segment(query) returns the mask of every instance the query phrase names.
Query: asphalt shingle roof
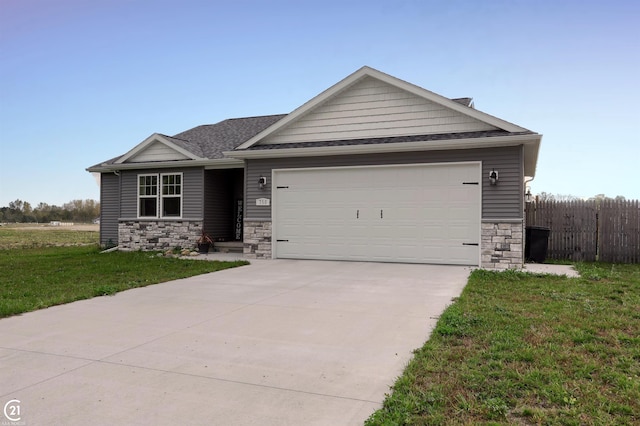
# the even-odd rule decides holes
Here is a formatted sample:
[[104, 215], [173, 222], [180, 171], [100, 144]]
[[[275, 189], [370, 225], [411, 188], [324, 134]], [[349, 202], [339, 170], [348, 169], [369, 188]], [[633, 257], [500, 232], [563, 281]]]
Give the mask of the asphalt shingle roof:
[[472, 98], [466, 97], [462, 98], [452, 98], [451, 100], [467, 107], [471, 107], [472, 103]]
[[[198, 126], [172, 136], [162, 135], [173, 143], [200, 158], [215, 159], [225, 158], [223, 152], [232, 150], [288, 115], [286, 114], [227, 119], [215, 124]], [[397, 143], [404, 142], [438, 140], [511, 135], [515, 134], [498, 129], [498, 131], [457, 133], [453, 134], [419, 135], [365, 139], [341, 140], [314, 142], [278, 144], [268, 145], [254, 145], [246, 150], [270, 150], [274, 149], [314, 147]], [[471, 107], [473, 98], [456, 98], [452, 100], [464, 106]], [[93, 167], [97, 167], [114, 164], [122, 156], [118, 156]]]
[[427, 141], [448, 140], [472, 138], [479, 138], [522, 135], [534, 133], [530, 131], [520, 132], [511, 132], [503, 130], [492, 130], [490, 131], [484, 131], [438, 134], [414, 135], [407, 136], [376, 138], [340, 140], [294, 143], [255, 145], [243, 150], [235, 150], [239, 151], [268, 150], [292, 148], [302, 148], [323, 147], [380, 144], [386, 144], [408, 142]]
[[[216, 159], [224, 158], [223, 152], [232, 150], [267, 128], [288, 114], [273, 115], [228, 119], [215, 124], [199, 126], [172, 136], [162, 135], [173, 143], [201, 158]], [[121, 155], [91, 167], [96, 168], [113, 164], [123, 156]]]
[[169, 139], [176, 144], [200, 157], [212, 159], [224, 158], [222, 152], [232, 150], [264, 130], [286, 116], [286, 114], [279, 115], [259, 116], [255, 117], [228, 119], [220, 122], [216, 124], [199, 126], [175, 135]]

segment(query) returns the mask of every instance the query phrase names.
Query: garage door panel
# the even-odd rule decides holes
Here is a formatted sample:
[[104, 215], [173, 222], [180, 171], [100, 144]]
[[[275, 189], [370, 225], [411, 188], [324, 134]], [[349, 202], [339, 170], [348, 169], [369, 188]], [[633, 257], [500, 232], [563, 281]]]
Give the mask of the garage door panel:
[[475, 254], [474, 247], [468, 247], [462, 246], [464, 247], [452, 247], [449, 251], [449, 263], [456, 264], [467, 264], [470, 254]]
[[463, 243], [478, 243], [480, 231], [480, 185], [463, 185], [464, 181], [478, 182], [480, 164], [467, 163], [450, 165], [424, 165], [297, 170], [283, 170], [274, 172], [274, 186], [288, 186], [288, 189], [275, 189], [274, 202], [274, 240], [286, 238], [289, 242], [274, 242], [275, 256], [311, 259], [336, 259], [427, 263], [479, 264], [479, 246], [463, 246]]
[[379, 258], [388, 258], [392, 256], [389, 249], [391, 242], [388, 238], [386, 241], [383, 239], [379, 239], [374, 242], [371, 242], [365, 246], [366, 254]]
[[447, 237], [449, 240], [453, 240], [457, 243], [473, 242], [477, 237], [470, 235], [469, 231], [466, 226], [460, 225], [459, 226], [453, 225], [449, 225], [447, 233]]
[[448, 221], [463, 221], [467, 223], [473, 218], [472, 212], [470, 212], [468, 206], [451, 206], [446, 209], [445, 215]]
[[427, 264], [428, 263], [437, 263], [435, 264], [450, 263], [448, 259], [444, 259], [442, 255], [442, 248], [437, 246], [428, 246], [423, 248], [423, 256]]
[[[355, 225], [343, 230], [342, 237], [346, 237], [355, 242], [359, 239], [367, 239], [371, 237], [371, 226], [360, 225]], [[345, 243], [341, 237], [342, 243], [344, 245]]]
[[[394, 253], [397, 259], [401, 261], [408, 262], [412, 259], [416, 257], [416, 252], [417, 248], [413, 244], [409, 245], [397, 244], [394, 247]], [[417, 249], [421, 251], [423, 250]]]
[[394, 209], [387, 209], [385, 212], [385, 216], [389, 219], [397, 220], [400, 224], [405, 223], [413, 226], [420, 221], [421, 212], [414, 208], [408, 207], [398, 207]]
[[425, 234], [425, 239], [429, 241], [429, 244], [438, 244], [440, 240], [446, 240], [449, 236], [449, 232], [442, 222], [438, 222], [434, 223], [425, 223], [423, 226], [423, 230]]
[[446, 201], [457, 203], [465, 200], [472, 195], [474, 191], [467, 188], [463, 187], [463, 185], [458, 185], [460, 186], [452, 187], [448, 188], [448, 191], [443, 195], [446, 197]]
[[401, 225], [394, 228], [394, 235], [395, 241], [399, 244], [407, 244], [410, 240], [412, 245], [416, 245], [416, 240], [422, 241], [425, 236], [425, 232], [422, 227], [418, 228], [412, 225]]

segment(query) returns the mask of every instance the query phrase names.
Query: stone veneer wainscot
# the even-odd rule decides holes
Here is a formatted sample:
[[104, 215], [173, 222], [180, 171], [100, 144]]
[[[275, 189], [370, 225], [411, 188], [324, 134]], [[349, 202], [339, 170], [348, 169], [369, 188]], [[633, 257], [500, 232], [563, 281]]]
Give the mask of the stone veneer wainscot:
[[481, 268], [502, 270], [507, 269], [521, 269], [523, 266], [524, 226], [522, 221], [513, 222], [489, 221], [482, 222], [481, 247]]
[[263, 259], [268, 259], [272, 257], [272, 248], [271, 244], [272, 230], [272, 225], [271, 221], [265, 221], [245, 220], [244, 225], [244, 246], [243, 253], [246, 258]]
[[198, 238], [201, 236], [203, 224], [202, 220], [124, 220], [119, 222], [118, 230], [119, 246], [120, 250], [141, 250], [145, 251], [173, 249], [177, 247], [190, 249], [196, 247]]
[[[483, 222], [482, 226], [481, 267], [488, 269], [521, 269], [523, 265], [524, 229], [522, 221], [516, 222]], [[267, 259], [272, 257], [271, 234], [272, 230], [271, 221], [253, 221], [244, 222], [244, 256], [248, 258]]]

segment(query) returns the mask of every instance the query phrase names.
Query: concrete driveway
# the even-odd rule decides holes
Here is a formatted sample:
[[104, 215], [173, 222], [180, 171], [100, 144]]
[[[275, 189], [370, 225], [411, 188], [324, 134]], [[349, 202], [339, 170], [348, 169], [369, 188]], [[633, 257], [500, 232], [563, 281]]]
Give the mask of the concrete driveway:
[[428, 337], [440, 313], [464, 288], [471, 268], [446, 266], [287, 260], [256, 261], [252, 265], [64, 305], [0, 320], [0, 408], [0, 425], [11, 419], [18, 425], [100, 425], [105, 424], [155, 425], [359, 425], [377, 408], [413, 353]]

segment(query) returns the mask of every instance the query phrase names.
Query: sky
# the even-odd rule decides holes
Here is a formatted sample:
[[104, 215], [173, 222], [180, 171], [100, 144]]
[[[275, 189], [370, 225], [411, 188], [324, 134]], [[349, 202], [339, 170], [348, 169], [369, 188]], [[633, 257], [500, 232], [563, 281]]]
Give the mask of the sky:
[[99, 199], [99, 185], [86, 168], [123, 154], [155, 132], [172, 135], [202, 124], [212, 124], [228, 118], [288, 113], [364, 65], [369, 66], [447, 97], [472, 97], [477, 109], [543, 134], [535, 179], [530, 185], [532, 192], [587, 197], [602, 194], [640, 200], [640, 178], [634, 173], [640, 166], [640, 3], [636, 0], [510, 0], [324, 1], [73, 0], [0, 0], [0, 208], [15, 200], [60, 205], [75, 199]]

